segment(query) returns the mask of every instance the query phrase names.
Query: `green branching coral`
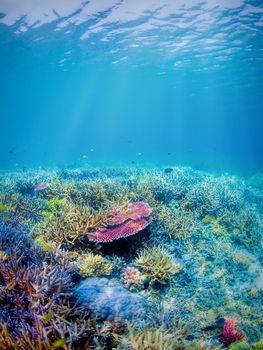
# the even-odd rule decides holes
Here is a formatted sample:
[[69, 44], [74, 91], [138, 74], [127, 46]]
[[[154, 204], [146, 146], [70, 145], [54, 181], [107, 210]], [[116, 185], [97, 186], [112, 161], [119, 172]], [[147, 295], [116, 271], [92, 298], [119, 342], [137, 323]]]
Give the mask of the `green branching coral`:
[[147, 277], [152, 280], [162, 283], [169, 281], [175, 274], [181, 271], [181, 266], [175, 262], [173, 257], [167, 250], [160, 246], [157, 246], [152, 248], [148, 248], [141, 251], [135, 262], [137, 266], [141, 267]]
[[45, 238], [44, 237], [39, 235], [40, 236], [35, 237], [35, 242], [39, 245], [40, 245], [43, 251], [47, 252], [51, 252], [56, 249], [56, 245], [53, 241], [49, 241], [45, 240]]
[[255, 350], [263, 350], [263, 340], [260, 341], [253, 345], [252, 349]]
[[86, 277], [91, 276], [109, 275], [112, 271], [112, 266], [106, 259], [99, 255], [95, 255], [91, 253], [86, 253], [88, 254], [83, 255], [78, 258], [78, 264], [80, 271], [81, 275]]
[[0, 212], [3, 212], [7, 210], [7, 206], [5, 204], [1, 203], [0, 204]]
[[49, 199], [47, 204], [46, 211], [51, 212], [56, 212], [54, 211], [58, 210], [67, 204], [66, 198], [61, 199], [58, 197], [54, 197], [50, 199]]
[[251, 346], [245, 341], [238, 341], [240, 342], [235, 342], [231, 344], [230, 345], [228, 348], [230, 350], [252, 350]]
[[235, 342], [231, 344], [230, 345], [228, 348], [230, 350], [263, 350], [263, 341], [260, 341], [256, 343], [251, 345], [246, 341], [238, 341], [240, 342]]

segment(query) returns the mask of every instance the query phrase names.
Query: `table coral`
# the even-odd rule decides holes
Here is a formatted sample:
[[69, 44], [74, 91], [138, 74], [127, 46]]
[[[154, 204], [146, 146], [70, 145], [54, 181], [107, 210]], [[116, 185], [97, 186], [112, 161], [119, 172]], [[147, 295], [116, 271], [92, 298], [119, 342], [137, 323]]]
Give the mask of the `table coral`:
[[109, 219], [105, 222], [103, 226], [99, 227], [96, 231], [89, 236], [90, 241], [100, 242], [101, 243], [106, 242], [110, 242], [115, 240], [133, 235], [141, 231], [147, 227], [151, 223], [152, 219], [151, 215], [152, 211], [151, 207], [146, 203], [140, 202], [136, 202], [128, 205], [121, 210], [111, 210], [108, 214]]

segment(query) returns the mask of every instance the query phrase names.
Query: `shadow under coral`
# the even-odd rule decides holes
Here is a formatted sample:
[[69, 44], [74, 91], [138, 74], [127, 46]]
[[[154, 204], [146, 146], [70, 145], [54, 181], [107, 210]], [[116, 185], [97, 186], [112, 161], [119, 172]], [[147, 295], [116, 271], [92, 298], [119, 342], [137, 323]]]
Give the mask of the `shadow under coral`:
[[111, 242], [105, 243], [102, 244], [100, 250], [101, 251], [103, 255], [117, 255], [117, 256], [129, 259], [137, 254], [138, 250], [139, 250], [149, 244], [150, 236], [151, 235], [150, 228], [147, 227], [147, 228], [140, 232], [135, 235], [134, 235]]

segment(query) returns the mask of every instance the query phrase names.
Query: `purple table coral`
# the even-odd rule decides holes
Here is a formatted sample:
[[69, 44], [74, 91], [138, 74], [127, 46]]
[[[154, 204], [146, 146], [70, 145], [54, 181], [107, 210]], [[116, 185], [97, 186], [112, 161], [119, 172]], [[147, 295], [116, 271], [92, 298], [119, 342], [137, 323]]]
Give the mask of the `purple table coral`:
[[152, 219], [151, 212], [152, 214], [152, 209], [147, 203], [141, 202], [136, 202], [128, 205], [120, 211], [114, 210], [109, 213], [109, 218], [104, 225], [98, 228], [94, 233], [90, 235], [89, 240], [94, 242], [103, 243], [110, 242], [115, 240], [133, 235], [144, 229], [151, 223]]

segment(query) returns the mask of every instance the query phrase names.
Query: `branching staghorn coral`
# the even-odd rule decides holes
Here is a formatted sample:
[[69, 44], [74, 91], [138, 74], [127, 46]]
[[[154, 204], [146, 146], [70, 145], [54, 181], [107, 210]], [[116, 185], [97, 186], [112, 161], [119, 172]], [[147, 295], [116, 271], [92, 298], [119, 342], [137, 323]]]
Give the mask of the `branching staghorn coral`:
[[77, 305], [76, 301], [72, 297], [72, 288], [71, 276], [74, 271], [73, 267], [61, 250], [50, 253], [45, 253], [40, 249], [27, 237], [18, 231], [15, 227], [15, 221], [7, 223], [0, 221], [0, 251], [5, 253], [0, 256], [0, 350], [29, 350], [41, 349], [50, 350], [55, 348], [58, 343], [65, 349], [79, 349], [79, 340], [83, 341], [83, 344], [90, 342], [90, 333], [89, 320], [85, 320], [85, 315]]
[[207, 175], [199, 182], [190, 188], [184, 199], [183, 204], [186, 209], [191, 210], [197, 212], [202, 216], [208, 215], [216, 215], [221, 214], [221, 211], [225, 212], [226, 210], [230, 211], [238, 210], [245, 205], [244, 196], [244, 183], [238, 180], [234, 177], [229, 177], [225, 176], [217, 177], [211, 175]]
[[139, 254], [135, 262], [135, 264], [141, 268], [144, 272], [147, 277], [153, 281], [158, 281], [156, 282], [164, 283], [170, 280], [173, 276], [181, 271], [181, 266], [175, 262], [173, 256], [166, 250], [160, 246], [155, 246], [157, 247], [147, 248], [142, 250]]
[[138, 327], [131, 325], [128, 326], [128, 334], [121, 338], [119, 344], [116, 348], [116, 350], [127, 350], [131, 349], [136, 350], [195, 350], [218, 350], [222, 348], [219, 346], [214, 346], [206, 342], [200, 341], [198, 340], [194, 341], [188, 340], [189, 333], [186, 328], [179, 326], [176, 322], [169, 327], [162, 325]]
[[[216, 316], [235, 313], [242, 317], [248, 339], [254, 342], [261, 337], [261, 317], [259, 306], [263, 291], [255, 287], [257, 272], [252, 270], [256, 264], [261, 264], [262, 216], [262, 196], [259, 186], [246, 182], [245, 188], [243, 180], [226, 175], [220, 176], [180, 167], [167, 174], [161, 169], [128, 168], [106, 168], [96, 172], [91, 169], [68, 170], [64, 175], [56, 171], [40, 171], [0, 175], [0, 217], [11, 226], [29, 233], [44, 250], [50, 252], [61, 244], [73, 253], [93, 248], [86, 239], [91, 231], [95, 230], [98, 222], [104, 223], [104, 214], [113, 209], [125, 207], [128, 203], [140, 201], [148, 202], [154, 210], [153, 215], [154, 220], [145, 236], [141, 235], [139, 243], [132, 237], [129, 242], [136, 247], [141, 246], [147, 247], [148, 243], [170, 247], [184, 268], [183, 272], [172, 279], [169, 285], [157, 291], [151, 288], [145, 294], [147, 299], [154, 302], [154, 292], [160, 298], [169, 298], [180, 312], [178, 316], [195, 328], [196, 333], [199, 329], [213, 324], [213, 320], [208, 321], [210, 309]], [[23, 243], [23, 250], [18, 243], [17, 248], [23, 265], [27, 259], [32, 264], [37, 263], [35, 250], [40, 249]], [[116, 260], [114, 275], [120, 277], [124, 267], [135, 262], [123, 254], [122, 261]], [[28, 177], [32, 177], [34, 185], [47, 181], [48, 186], [44, 191], [34, 192], [27, 191]], [[57, 339], [61, 341], [68, 334], [62, 321], [57, 327], [62, 329]], [[186, 345], [191, 343], [190, 349], [206, 349], [205, 344], [186, 341]], [[7, 249], [0, 251], [0, 259], [6, 262], [10, 253]], [[217, 339], [217, 335], [209, 332], [205, 338]], [[51, 322], [57, 320], [54, 315], [46, 326], [50, 327]], [[247, 284], [247, 288], [237, 289], [240, 284]], [[105, 336], [98, 331], [98, 340]], [[19, 348], [18, 343], [8, 348]], [[7, 240], [5, 246], [9, 246], [11, 241]], [[49, 346], [56, 341], [51, 339]], [[142, 274], [144, 268], [138, 267]], [[249, 256], [250, 263], [244, 258]], [[74, 322], [67, 317], [67, 322]]]
[[129, 347], [135, 350], [145, 350], [143, 349], [152, 350], [164, 350], [162, 349], [171, 350], [179, 349], [178, 346], [177, 340], [174, 334], [170, 333], [170, 331], [165, 329], [158, 328], [152, 329], [145, 328], [140, 331], [134, 331], [131, 329], [129, 329], [129, 334], [127, 343], [127, 347], [119, 347], [119, 349], [128, 349]]
[[89, 232], [103, 223], [104, 218], [104, 214], [102, 211], [96, 212], [91, 208], [87, 206], [83, 207], [77, 206], [70, 200], [60, 200], [59, 205], [49, 210], [47, 210], [42, 213], [43, 219], [36, 228], [35, 232], [38, 235], [43, 235], [48, 240], [56, 242], [57, 245], [66, 244], [74, 244], [76, 240], [79, 244], [82, 240], [87, 241]]
[[192, 213], [181, 208], [174, 204], [168, 206], [162, 206], [156, 214], [157, 218], [163, 226], [165, 232], [171, 237], [179, 239], [184, 239], [198, 232], [201, 228], [200, 221], [195, 213]]

